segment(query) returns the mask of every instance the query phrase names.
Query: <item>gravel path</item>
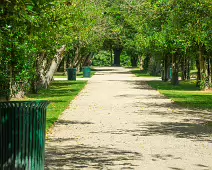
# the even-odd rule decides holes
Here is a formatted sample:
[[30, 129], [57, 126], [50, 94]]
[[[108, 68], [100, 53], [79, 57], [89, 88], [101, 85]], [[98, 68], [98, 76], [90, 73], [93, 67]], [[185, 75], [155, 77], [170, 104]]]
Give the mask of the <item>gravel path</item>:
[[52, 170], [57, 169], [113, 169], [117, 170], [121, 169], [152, 170], [212, 170], [212, 129], [206, 126], [206, 122], [212, 120], [212, 112], [182, 109], [178, 107], [170, 100], [161, 95], [156, 91], [150, 88], [146, 83], [151, 78], [138, 78], [129, 73], [127, 69], [119, 68], [106, 68], [101, 71], [97, 72], [89, 81], [86, 87], [75, 100], [71, 103], [69, 108], [64, 113], [48, 135], [46, 147], [46, 169]]

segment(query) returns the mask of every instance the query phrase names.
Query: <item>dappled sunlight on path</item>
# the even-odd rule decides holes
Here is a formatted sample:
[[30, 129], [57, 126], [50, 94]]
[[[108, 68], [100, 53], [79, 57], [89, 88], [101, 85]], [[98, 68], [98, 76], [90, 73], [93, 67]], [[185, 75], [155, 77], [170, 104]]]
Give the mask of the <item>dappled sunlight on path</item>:
[[129, 70], [119, 67], [110, 67], [108, 68], [98, 68], [99, 71], [89, 80], [88, 84], [80, 94], [70, 105], [58, 121], [53, 129], [48, 134], [46, 150], [46, 169], [52, 170], [57, 169], [118, 169], [159, 170], [212, 170], [212, 128], [207, 123], [212, 121], [212, 113], [206, 111], [190, 110], [181, 108], [165, 97], [161, 95], [146, 84], [147, 81], [159, 78], [136, 77], [131, 74]]

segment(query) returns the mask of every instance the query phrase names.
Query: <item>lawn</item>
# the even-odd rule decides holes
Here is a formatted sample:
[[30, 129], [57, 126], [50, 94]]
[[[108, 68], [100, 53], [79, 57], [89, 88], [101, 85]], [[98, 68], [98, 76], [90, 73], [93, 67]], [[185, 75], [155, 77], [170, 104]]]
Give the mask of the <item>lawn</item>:
[[[55, 74], [54, 77], [55, 78], [67, 78], [67, 75], [61, 75], [64, 73], [59, 73], [59, 72]], [[83, 78], [83, 72], [78, 72], [77, 74], [77, 78]], [[95, 71], [91, 71], [91, 78], [96, 72]]]
[[133, 69], [135, 70], [131, 70], [131, 73], [135, 74], [136, 77], [159, 77], [157, 76], [152, 76], [148, 73], [144, 71], [142, 71], [139, 69]]
[[195, 81], [182, 81], [181, 80], [180, 85], [176, 86], [171, 85], [171, 83], [169, 82], [155, 81], [151, 81], [147, 83], [155, 89], [156, 89], [162, 94], [166, 96], [171, 99], [178, 104], [184, 107], [190, 108], [194, 108], [203, 109], [212, 110], [212, 95], [211, 91], [200, 91], [195, 85]]
[[[200, 91], [196, 86], [195, 81], [180, 81], [180, 85], [176, 86], [171, 85], [171, 83], [169, 82], [155, 81], [148, 81], [147, 83], [153, 88], [157, 90], [162, 94], [173, 100], [176, 103], [184, 107], [191, 108], [196, 108], [201, 109], [212, 110], [212, 92], [210, 91]], [[152, 77], [147, 73], [143, 72], [138, 69], [137, 69], [130, 71], [138, 77]], [[196, 75], [197, 71], [198, 70], [191, 70], [191, 75]]]
[[69, 105], [70, 103], [78, 94], [84, 87], [87, 83], [87, 81], [54, 81], [51, 85], [49, 89], [40, 91], [39, 94], [31, 94], [27, 96], [27, 100], [46, 100], [50, 101], [50, 105], [48, 106], [47, 115], [47, 122], [46, 127], [47, 125], [47, 130], [51, 127], [61, 114]]

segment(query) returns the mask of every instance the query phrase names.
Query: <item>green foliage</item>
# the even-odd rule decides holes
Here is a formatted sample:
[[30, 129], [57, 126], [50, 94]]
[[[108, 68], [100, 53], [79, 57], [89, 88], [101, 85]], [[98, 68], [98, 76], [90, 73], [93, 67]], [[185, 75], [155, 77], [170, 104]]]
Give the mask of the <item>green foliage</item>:
[[109, 52], [105, 51], [101, 51], [96, 55], [95, 55], [94, 59], [92, 61], [92, 65], [95, 66], [111, 66], [111, 54]]
[[[51, 1], [39, 3], [39, 4], [33, 1], [16, 1], [14, 4], [9, 1], [5, 1], [0, 8], [1, 14], [1, 29], [0, 33], [2, 37], [1, 42], [1, 47], [2, 49], [0, 53], [2, 57], [0, 69], [4, 78], [10, 82], [14, 86], [11, 90], [12, 93], [16, 93], [20, 89], [17, 87], [23, 87], [22, 90], [29, 90], [24, 87], [30, 88], [25, 84], [29, 84], [31, 80], [37, 78], [36, 73], [36, 63], [39, 53], [45, 49], [47, 50], [49, 54], [55, 54], [56, 51], [54, 47], [55, 47], [57, 39], [52, 40], [56, 35], [57, 31], [56, 27], [56, 23], [52, 19], [53, 12], [51, 7], [52, 3]], [[52, 31], [50, 31], [50, 26]]]
[[131, 66], [130, 55], [129, 57], [126, 53], [122, 53], [121, 57], [120, 58], [121, 66], [126, 67], [130, 67]]
[[[100, 27], [101, 17], [101, 11], [96, 6], [96, 1], [91, 2], [87, 1], [74, 0], [71, 2], [52, 0], [41, 0], [37, 1], [31, 0], [18, 1], [18, 0], [14, 2], [6, 1], [2, 1], [0, 8], [0, 57], [0, 71], [3, 80], [8, 80], [8, 84], [12, 84], [13, 88], [10, 89], [13, 94], [17, 93], [20, 89], [14, 86], [24, 87], [20, 90], [27, 91], [35, 84], [39, 83], [40, 73], [39, 67], [43, 61], [47, 61], [47, 68], [48, 70], [48, 65], [52, 60], [58, 49], [65, 45], [68, 50], [73, 49], [77, 46], [83, 48], [84, 53], [95, 52], [101, 45], [102, 32], [103, 27]], [[24, 83], [26, 85], [19, 85]]]
[[[79, 54], [76, 59], [86, 57], [93, 52], [98, 54], [92, 64], [110, 66], [110, 54], [100, 52], [103, 48], [110, 51], [117, 48], [122, 49], [124, 53], [121, 58], [121, 62], [123, 66], [130, 66], [130, 58], [136, 59], [142, 56], [146, 57], [148, 62], [148, 57], [153, 58], [154, 62], [150, 61], [146, 68], [154, 68], [156, 63], [168, 58], [170, 62], [173, 55], [177, 55], [176, 64], [178, 67], [183, 55], [188, 60], [196, 60], [198, 56], [199, 47], [204, 47], [204, 57], [208, 59], [211, 55], [212, 34], [212, 19], [211, 0], [181, 0], [177, 1], [171, 0], [149, 0], [145, 1], [141, 0], [124, 1], [118, 0], [113, 1], [109, 0], [95, 0], [91, 1], [87, 0], [82, 1], [80, 0], [64, 1], [54, 0], [19, 0], [15, 1], [3, 1], [0, 6], [0, 64], [1, 82], [5, 80], [14, 87], [12, 93], [16, 93], [20, 87], [24, 92], [32, 88], [32, 84], [39, 83], [40, 73], [39, 67], [43, 61], [51, 62], [58, 49], [65, 44], [68, 53], [67, 57], [72, 61], [76, 58], [77, 49], [79, 49]], [[204, 85], [204, 80], [200, 80]]]
[[[92, 65], [95, 66], [111, 66], [111, 52], [105, 51], [101, 51], [97, 54], [96, 54], [92, 60]], [[124, 53], [123, 53], [120, 58], [121, 61], [121, 65], [124, 67], [130, 67], [131, 65], [130, 61], [130, 57], [126, 55], [128, 54]], [[113, 58], [113, 53], [112, 56]]]

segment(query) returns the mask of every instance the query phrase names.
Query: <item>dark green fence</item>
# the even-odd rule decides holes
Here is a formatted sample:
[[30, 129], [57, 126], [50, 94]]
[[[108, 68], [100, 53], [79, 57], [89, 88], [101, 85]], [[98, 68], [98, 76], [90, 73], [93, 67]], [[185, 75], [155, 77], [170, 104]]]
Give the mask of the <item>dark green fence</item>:
[[44, 170], [44, 163], [45, 141], [46, 119], [46, 109], [49, 103], [50, 102], [44, 101], [22, 102], [0, 102], [0, 170]]

